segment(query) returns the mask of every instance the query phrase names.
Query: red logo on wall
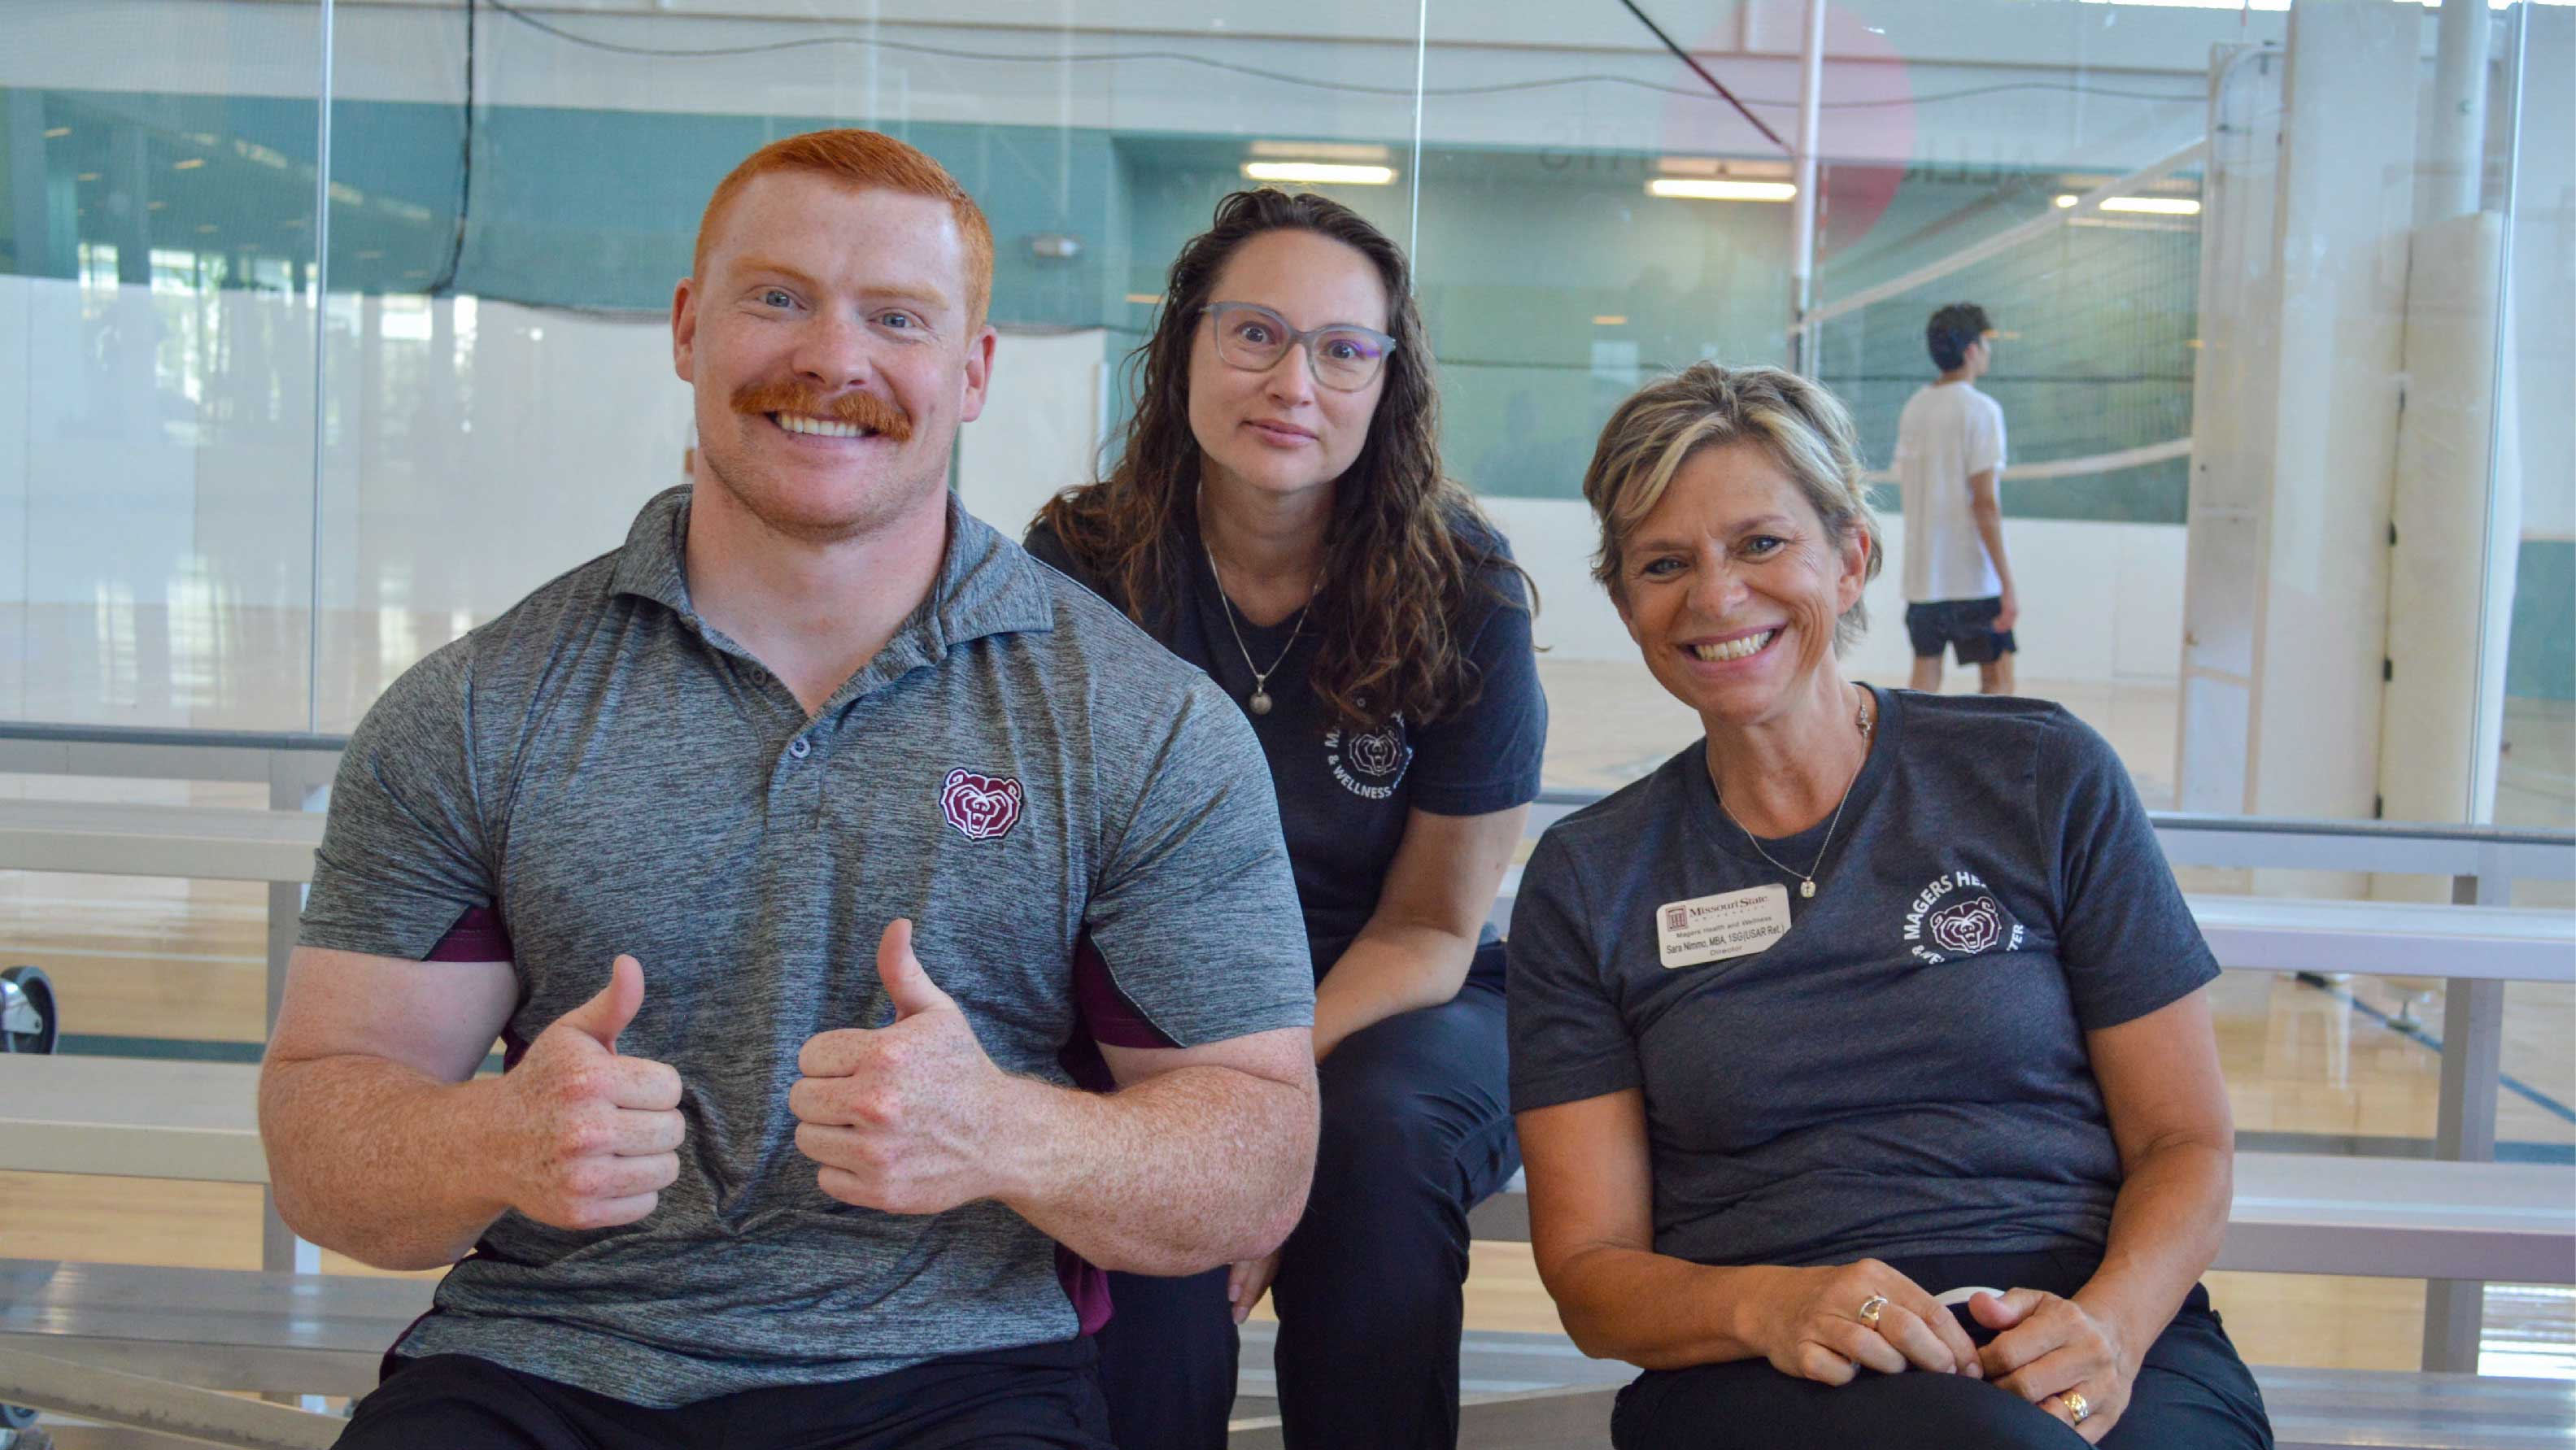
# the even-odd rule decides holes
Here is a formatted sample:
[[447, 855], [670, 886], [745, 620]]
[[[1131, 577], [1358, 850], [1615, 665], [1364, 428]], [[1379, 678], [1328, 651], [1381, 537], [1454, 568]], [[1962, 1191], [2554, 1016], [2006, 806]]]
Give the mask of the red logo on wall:
[[941, 792], [941, 805], [945, 819], [971, 841], [1000, 839], [1012, 829], [1021, 815], [1023, 796], [1022, 785], [1016, 778], [984, 776], [960, 767], [947, 774]]

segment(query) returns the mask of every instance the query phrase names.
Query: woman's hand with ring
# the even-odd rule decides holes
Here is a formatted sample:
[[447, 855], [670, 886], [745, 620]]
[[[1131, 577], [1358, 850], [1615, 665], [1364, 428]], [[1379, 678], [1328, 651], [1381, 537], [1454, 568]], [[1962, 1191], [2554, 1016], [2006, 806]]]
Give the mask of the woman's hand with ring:
[[1842, 1266], [1779, 1270], [1779, 1287], [1761, 1300], [1762, 1331], [1756, 1337], [1770, 1363], [1782, 1373], [1835, 1385], [1849, 1383], [1862, 1367], [1887, 1374], [1912, 1369], [1980, 1376], [1983, 1372], [1975, 1345], [1953, 1315], [1914, 1282], [1878, 1260], [1864, 1260]]
[[1980, 1353], [1988, 1379], [2074, 1427], [2088, 1442], [2097, 1443], [2114, 1427], [2127, 1404], [2136, 1370], [2114, 1323], [2091, 1312], [2081, 1302], [2038, 1290], [2017, 1288], [2000, 1297], [1978, 1294], [1970, 1302], [1971, 1313], [1983, 1326], [2000, 1332]]

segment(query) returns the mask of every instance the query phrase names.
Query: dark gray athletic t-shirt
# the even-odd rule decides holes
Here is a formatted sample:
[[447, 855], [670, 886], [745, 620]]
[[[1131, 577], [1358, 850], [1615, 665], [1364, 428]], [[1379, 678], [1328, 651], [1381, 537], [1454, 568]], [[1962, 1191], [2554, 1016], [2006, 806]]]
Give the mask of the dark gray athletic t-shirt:
[[[1509, 938], [1513, 1104], [1520, 1111], [1642, 1088], [1652, 1156], [1656, 1252], [1708, 1264], [1825, 1264], [1872, 1257], [2103, 1246], [2122, 1170], [2082, 1034], [2137, 1018], [2185, 995], [2217, 974], [2121, 762], [2097, 734], [2055, 705], [2027, 700], [1878, 691], [1879, 732], [1818, 872], [1818, 895], [1800, 900], [1796, 878], [1765, 861], [1719, 807], [1701, 744], [1546, 832], [1524, 871]], [[1765, 950], [1699, 965], [1663, 967], [1658, 929], [1673, 905], [1766, 884], [1786, 885], [1793, 926]], [[1824, 848], [1825, 824], [1763, 847], [1802, 868]]]
[[[1482, 815], [1527, 804], [1539, 794], [1548, 708], [1538, 680], [1526, 593], [1505, 541], [1470, 517], [1453, 521], [1470, 547], [1493, 552], [1475, 600], [1455, 624], [1480, 690], [1468, 705], [1427, 724], [1398, 718], [1370, 732], [1344, 731], [1329, 721], [1307, 675], [1318, 645], [1315, 631], [1297, 629], [1297, 615], [1265, 627], [1226, 617], [1223, 596], [1195, 537], [1189, 548], [1190, 594], [1151, 630], [1172, 652], [1208, 673], [1241, 710], [1255, 682], [1246, 652], [1266, 669], [1271, 712], [1244, 715], [1259, 739], [1275, 786], [1318, 981], [1336, 963], [1371, 917], [1413, 809], [1449, 816]], [[1079, 567], [1041, 520], [1024, 541], [1031, 554], [1124, 606], [1118, 589]], [[1481, 943], [1490, 947], [1498, 935], [1487, 925]], [[1480, 964], [1500, 953], [1479, 951]]]
[[1050, 1239], [999, 1202], [917, 1217], [850, 1206], [822, 1193], [787, 1104], [802, 1046], [815, 1033], [892, 1019], [873, 961], [886, 922], [912, 917], [917, 954], [1001, 1069], [1065, 1085], [1059, 1054], [1085, 1029], [1084, 975], [1162, 1041], [1187, 1047], [1312, 1022], [1308, 959], [1263, 758], [1238, 709], [1119, 614], [953, 505], [946, 556], [930, 597], [878, 655], [811, 716], [779, 679], [695, 612], [685, 578], [686, 489], [647, 503], [623, 548], [562, 577], [402, 675], [353, 735], [340, 769], [301, 931], [304, 944], [402, 959], [435, 958], [460, 921], [498, 915], [521, 992], [506, 1029], [513, 1050], [600, 989], [621, 951], [643, 962], [646, 997], [619, 1050], [673, 1064], [684, 1082], [681, 1175], [648, 1219], [619, 1229], [571, 1233], [506, 1213], [440, 1285], [436, 1309], [400, 1342], [405, 1355], [464, 1353], [639, 1404], [670, 1405], [753, 1388], [868, 1378], [930, 1357], [1070, 1339], [1078, 1324]]

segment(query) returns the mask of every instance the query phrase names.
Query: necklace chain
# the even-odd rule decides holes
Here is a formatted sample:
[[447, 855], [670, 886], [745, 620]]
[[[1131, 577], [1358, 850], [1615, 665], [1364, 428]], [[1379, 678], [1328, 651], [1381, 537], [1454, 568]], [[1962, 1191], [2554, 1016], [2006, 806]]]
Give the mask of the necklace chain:
[[1265, 670], [1256, 665], [1242, 636], [1213, 554], [1203, 537], [1202, 544], [1230, 632], [1254, 680], [1253, 688], [1245, 703], [1253, 715], [1267, 715], [1274, 703], [1266, 688], [1266, 681], [1285, 661], [1300, 636], [1307, 616], [1311, 612], [1312, 596], [1319, 589], [1323, 577], [1320, 570], [1310, 591], [1308, 604], [1300, 608], [1295, 625], [1288, 640], [1269, 668]]
[[[1734, 816], [1720, 794], [1719, 801], [1721, 812], [1743, 832], [1757, 854], [1783, 873], [1801, 879], [1800, 894], [1802, 900], [1816, 895], [1816, 878], [1828, 853], [1840, 816], [1861, 771], [1857, 767], [1837, 803], [1815, 860], [1807, 871], [1801, 872], [1781, 862], [1764, 848], [1758, 838]], [[1856, 710], [1855, 724], [1865, 744], [1872, 738], [1873, 726], [1869, 707], [1870, 697], [1867, 686], [1862, 686], [1860, 702]]]

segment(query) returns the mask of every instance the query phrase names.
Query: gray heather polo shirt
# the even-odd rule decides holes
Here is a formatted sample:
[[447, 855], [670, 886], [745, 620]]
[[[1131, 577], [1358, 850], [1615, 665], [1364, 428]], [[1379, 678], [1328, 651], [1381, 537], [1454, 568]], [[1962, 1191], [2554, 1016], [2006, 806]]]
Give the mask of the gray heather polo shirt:
[[674, 1064], [684, 1081], [681, 1175], [646, 1221], [606, 1232], [565, 1232], [506, 1214], [439, 1287], [436, 1310], [398, 1344], [406, 1356], [461, 1352], [637, 1403], [666, 1406], [757, 1387], [861, 1379], [936, 1356], [1066, 1339], [1077, 1325], [1047, 1237], [989, 1200], [933, 1216], [896, 1216], [831, 1200], [796, 1147], [787, 1102], [802, 1045], [819, 1031], [891, 1021], [873, 956], [888, 920], [913, 917], [918, 955], [1003, 1070], [1067, 1084], [1057, 1055], [1077, 1033], [1076, 943], [1096, 949], [1119, 1003], [1171, 1043], [1192, 1045], [1312, 1022], [1311, 968], [1267, 769], [1239, 709], [1117, 612], [950, 503], [948, 550], [931, 596], [886, 647], [809, 719], [786, 685], [692, 609], [682, 563], [690, 494], [680, 488], [647, 503], [622, 548], [571, 572], [406, 672], [373, 707], [346, 750], [303, 924], [304, 944], [409, 960], [431, 959], [461, 919], [501, 918], [521, 988], [506, 1034], [513, 1050], [600, 989], [618, 952], [643, 962], [647, 995], [619, 1050]]

